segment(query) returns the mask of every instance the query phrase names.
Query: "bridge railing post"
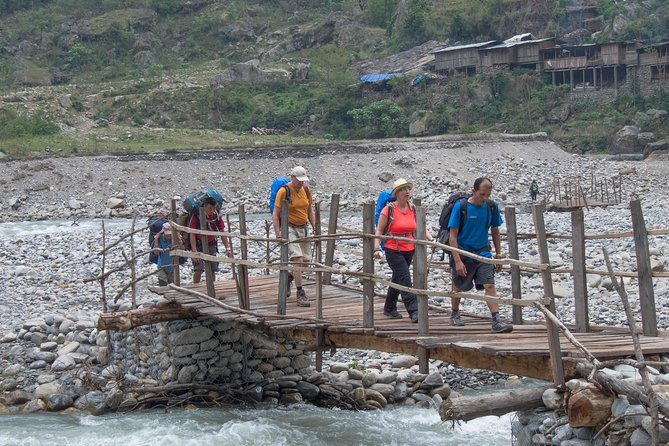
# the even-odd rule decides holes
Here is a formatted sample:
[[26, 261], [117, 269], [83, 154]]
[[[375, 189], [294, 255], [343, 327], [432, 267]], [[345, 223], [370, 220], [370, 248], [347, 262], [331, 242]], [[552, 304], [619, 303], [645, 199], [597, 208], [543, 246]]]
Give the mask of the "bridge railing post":
[[[241, 291], [239, 305], [240, 303], [240, 308], [248, 310], [250, 309], [250, 295], [249, 285], [248, 268], [246, 265], [240, 264], [238, 267], [239, 286]], [[245, 236], [247, 235], [247, 229], [244, 204], [243, 203], [238, 206], [239, 220], [239, 227], [240, 235]], [[248, 260], [248, 241], [244, 238], [240, 238], [240, 254], [242, 260]], [[230, 267], [235, 268], [234, 262]], [[230, 232], [231, 228], [228, 228], [228, 232]], [[230, 238], [230, 244], [232, 244], [232, 240]]]
[[363, 231], [364, 235], [363, 244], [363, 271], [368, 277], [363, 278], [363, 327], [371, 329], [374, 325], [374, 287], [375, 283], [372, 277], [374, 273], [374, 260], [373, 256], [374, 242], [374, 204], [370, 202], [363, 205]]
[[[204, 264], [205, 278], [207, 290], [207, 295], [213, 298], [215, 298], [214, 276], [211, 263], [211, 261], [201, 260]], [[199, 212], [199, 221], [201, 230], [207, 230], [207, 226], [206, 213], [204, 207], [200, 207]], [[205, 254], [209, 254], [209, 248], [208, 235], [201, 235], [202, 252]]]
[[643, 334], [647, 336], [658, 336], [655, 300], [652, 279], [648, 241], [648, 235], [644, 219], [640, 201], [639, 199], [630, 201], [630, 208], [632, 220], [633, 237], [635, 246], [637, 262], [637, 274], [639, 286], [639, 294], [642, 322]]
[[[506, 206], [505, 211], [505, 215], [507, 235], [508, 252], [511, 259], [519, 260], [519, 254], [516, 219], [516, 210], [514, 206]], [[518, 265], [510, 265], [512, 299], [522, 299], [522, 294], [520, 268]], [[522, 307], [514, 305], [512, 308], [512, 320], [514, 325], [523, 325], [523, 320]]]
[[572, 232], [573, 279], [574, 287], [575, 326], [576, 332], [587, 333], [589, 329], [588, 296], [587, 288], [586, 271], [585, 236], [584, 214], [582, 209], [578, 209], [571, 212]]
[[[427, 246], [423, 244], [416, 244], [414, 253], [415, 259], [414, 283], [414, 288], [419, 289], [427, 289], [428, 265], [427, 250]], [[428, 301], [428, 297], [425, 293], [416, 295], [418, 306], [418, 335], [425, 336], [429, 334]], [[425, 240], [426, 224], [426, 209], [419, 205], [416, 209], [416, 240]], [[429, 372], [429, 352], [425, 347], [418, 345], [417, 349], [419, 362], [419, 371], [425, 374]]]
[[[286, 315], [286, 303], [288, 288], [288, 281], [289, 273], [287, 269], [281, 269], [279, 276], [279, 284], [278, 297], [277, 314], [282, 315]], [[284, 240], [288, 240], [288, 201], [284, 199], [282, 203], [280, 223], [280, 228], [281, 238]], [[287, 265], [289, 261], [289, 243], [283, 243], [280, 247], [280, 261], [283, 265]]]
[[[320, 237], [322, 232], [321, 223], [321, 218], [320, 203], [318, 202], [314, 204], [315, 220], [315, 225], [314, 232], [316, 236], [314, 245], [315, 257], [315, 263], [320, 266], [322, 259], [322, 242]], [[323, 304], [322, 300], [323, 284], [323, 272], [319, 270], [315, 273], [316, 289], [315, 293], [316, 305], [316, 318], [322, 319], [323, 315]], [[317, 354], [322, 355], [322, 351]]]
[[[544, 294], [549, 300], [548, 309], [555, 315], [555, 306], [548, 247], [544, 219], [544, 206], [540, 204], [532, 205], [532, 213], [537, 237], [537, 241], [541, 264], [549, 264], [549, 267], [541, 272], [544, 289]], [[565, 381], [559, 336], [559, 328], [548, 318], [546, 322], [552, 372], [554, 384], [559, 385], [563, 385]]]
[[[332, 235], [336, 233], [337, 229], [337, 224], [340, 194], [332, 194], [331, 198], [328, 225], [328, 235]], [[335, 239], [333, 238], [327, 240], [325, 258], [324, 264], [329, 267], [333, 266], [335, 246]], [[327, 285], [331, 284], [331, 272], [325, 272], [323, 275], [323, 283]]]
[[[176, 286], [180, 286], [180, 256], [172, 256], [173, 282]], [[172, 197], [170, 200], [170, 220], [175, 223], [177, 223], [178, 215], [176, 209], [176, 200]], [[173, 248], [180, 247], [181, 245], [181, 237], [179, 233], [176, 228], [172, 227], [172, 244]]]

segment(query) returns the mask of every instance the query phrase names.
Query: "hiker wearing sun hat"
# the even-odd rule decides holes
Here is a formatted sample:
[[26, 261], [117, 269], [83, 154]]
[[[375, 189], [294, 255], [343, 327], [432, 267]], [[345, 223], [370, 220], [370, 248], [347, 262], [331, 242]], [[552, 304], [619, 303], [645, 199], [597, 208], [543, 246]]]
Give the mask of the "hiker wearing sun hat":
[[[288, 221], [289, 231], [288, 238], [290, 242], [289, 247], [289, 257], [292, 263], [298, 266], [306, 267], [311, 253], [311, 243], [307, 241], [296, 242], [296, 240], [307, 236], [308, 230], [308, 223], [315, 227], [315, 214], [312, 206], [313, 200], [311, 192], [306, 183], [309, 179], [305, 168], [301, 166], [294, 166], [289, 175], [291, 181], [277, 191], [272, 218], [273, 225], [277, 239], [281, 238], [281, 229], [280, 220], [282, 203], [285, 199], [288, 203]], [[309, 300], [302, 286], [302, 275], [301, 271], [295, 271], [291, 276], [295, 283], [297, 291], [297, 305], [306, 307], [310, 306]]]
[[[380, 214], [376, 232], [376, 236], [389, 235], [413, 239], [416, 229], [416, 208], [410, 200], [413, 184], [402, 177], [393, 182], [391, 193], [396, 200], [387, 204], [383, 209]], [[374, 258], [380, 258], [384, 251], [387, 262], [392, 271], [392, 282], [406, 287], [412, 287], [410, 268], [416, 245], [408, 241], [394, 240], [385, 241], [383, 251], [380, 247], [381, 239], [375, 238]], [[418, 322], [418, 310], [416, 294], [405, 291], [401, 291], [389, 286], [384, 306], [384, 316], [395, 319], [401, 319], [402, 315], [397, 310], [398, 296], [402, 294], [402, 300], [412, 322]], [[426, 228], [424, 239], [433, 240]]]
[[157, 261], [157, 276], [159, 286], [166, 286], [170, 283], [174, 283], [174, 273], [172, 263], [172, 258], [169, 253], [169, 251], [172, 247], [172, 232], [170, 222], [165, 222], [162, 227], [162, 230], [155, 236], [154, 241], [153, 252], [158, 256]]

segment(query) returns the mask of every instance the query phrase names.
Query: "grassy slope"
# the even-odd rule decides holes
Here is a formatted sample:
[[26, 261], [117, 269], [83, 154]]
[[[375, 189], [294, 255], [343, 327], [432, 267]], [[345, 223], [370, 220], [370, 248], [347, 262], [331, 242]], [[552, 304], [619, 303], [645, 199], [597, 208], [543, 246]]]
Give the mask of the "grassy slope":
[[[0, 135], [0, 148], [12, 157], [191, 148], [318, 143], [322, 139], [368, 137], [379, 130], [368, 127], [355, 128], [348, 112], [367, 105], [355, 84], [354, 66], [389, 53], [399, 46], [397, 28], [390, 37], [383, 28], [364, 26], [364, 13], [356, 8], [357, 1], [319, 2], [281, 1], [191, 2], [199, 7], [192, 10], [156, 16], [146, 22], [147, 10], [138, 8], [152, 3], [120, 0], [102, 2], [58, 0], [33, 10], [23, 10], [1, 19], [0, 44], [10, 45], [42, 35], [41, 44], [27, 57], [0, 56], [0, 85], [4, 83], [6, 97], [11, 97], [18, 84], [28, 85], [21, 99], [0, 104], [0, 108], [18, 113], [19, 117], [41, 110], [62, 129], [57, 135]], [[546, 113], [566, 102], [566, 95], [541, 86], [537, 79], [522, 73], [504, 80], [483, 77], [447, 83], [437, 82], [412, 90], [409, 79], [398, 80], [386, 97], [399, 105], [404, 118], [426, 109], [433, 113], [431, 133], [476, 132], [489, 129], [516, 132], [547, 131], [576, 151], [603, 150], [611, 143], [610, 126], [630, 124], [637, 111], [648, 107], [669, 108], [666, 95], [631, 103], [626, 97], [608, 109], [587, 101], [573, 105], [570, 119], [564, 123], [545, 122]], [[310, 60], [309, 84], [281, 83], [262, 86], [231, 86], [212, 92], [208, 81], [224, 68], [290, 42], [293, 31], [318, 25], [329, 19], [337, 20], [336, 42], [285, 54], [290, 58]], [[527, 2], [486, 0], [474, 6], [461, 0], [448, 0], [433, 11], [425, 26], [431, 37], [445, 36], [456, 27], [468, 39], [505, 37], [530, 27], [537, 30], [550, 25], [550, 3], [542, 2], [543, 10], [530, 10]], [[74, 19], [90, 18], [84, 38], [69, 42], [62, 24], [80, 23]], [[232, 37], [221, 30], [226, 26], [250, 23], [257, 38]], [[149, 46], [155, 62], [143, 67], [136, 62], [137, 45]], [[282, 129], [287, 135], [254, 137], [247, 133], [252, 126]], [[65, 86], [41, 86], [55, 71], [71, 77]], [[265, 66], [282, 67], [281, 54], [273, 60], [264, 61]], [[663, 133], [663, 126], [645, 122], [646, 128]], [[455, 23], [458, 13], [468, 20]], [[390, 136], [400, 136], [407, 131], [403, 128]], [[163, 8], [181, 2], [163, 2]], [[386, 119], [381, 114], [371, 119]]]

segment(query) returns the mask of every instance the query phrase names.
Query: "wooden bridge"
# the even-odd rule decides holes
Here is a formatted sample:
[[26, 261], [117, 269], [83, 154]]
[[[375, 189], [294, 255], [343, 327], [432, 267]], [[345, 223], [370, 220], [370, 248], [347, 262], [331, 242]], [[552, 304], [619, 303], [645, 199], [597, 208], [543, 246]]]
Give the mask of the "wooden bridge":
[[[217, 299], [206, 296], [206, 285], [185, 285], [177, 289], [166, 287], [153, 289], [168, 300], [192, 309], [201, 316], [235, 320], [261, 330], [285, 335], [304, 342], [309, 350], [320, 352], [338, 348], [358, 348], [418, 355], [421, 346], [430, 358], [438, 359], [464, 367], [489, 369], [501, 372], [553, 381], [546, 325], [541, 323], [527, 323], [515, 326], [511, 334], [492, 334], [490, 318], [464, 313], [465, 327], [453, 327], [449, 325], [450, 311], [436, 306], [429, 306], [429, 335], [419, 335], [417, 325], [406, 316], [402, 319], [390, 319], [382, 315], [383, 296], [375, 307], [373, 328], [364, 328], [363, 322], [362, 296], [360, 292], [336, 285], [324, 285], [322, 292], [322, 318], [316, 318], [317, 307], [312, 298], [312, 307], [300, 307], [290, 298], [284, 317], [277, 316], [277, 299], [278, 275], [250, 277], [250, 307], [249, 312], [239, 312], [235, 280], [217, 281], [215, 287]], [[587, 333], [573, 333], [577, 340], [601, 361], [634, 356], [634, 347], [629, 330], [601, 326]], [[577, 376], [575, 360], [584, 358], [584, 354], [561, 335], [562, 359], [566, 379]], [[657, 337], [640, 337], [644, 355], [669, 353], [669, 338], [664, 333]], [[305, 281], [304, 288], [308, 296], [317, 295], [314, 281]]]
[[[313, 237], [316, 255], [308, 267], [295, 267], [288, 262], [287, 223], [282, 229], [282, 239], [269, 238], [269, 226], [266, 238], [247, 235], [243, 205], [239, 210], [239, 231], [224, 234], [238, 239], [239, 253], [233, 258], [216, 257], [177, 249], [173, 249], [174, 265], [178, 272], [178, 255], [231, 264], [235, 280], [213, 281], [209, 270], [205, 269], [207, 281], [202, 284], [181, 285], [177, 283], [150, 289], [174, 303], [161, 315], [133, 321], [132, 310], [121, 315], [106, 312], [100, 319], [99, 329], [127, 329], [140, 324], [198, 316], [232, 319], [257, 328], [303, 342], [306, 350], [316, 351], [316, 365], [320, 370], [323, 352], [338, 348], [355, 348], [412, 354], [418, 357], [421, 371], [427, 372], [429, 359], [439, 359], [467, 368], [482, 368], [552, 381], [558, 385], [577, 375], [576, 364], [586, 359], [590, 364], [635, 356], [669, 354], [669, 337], [665, 331], [658, 331], [652, 281], [654, 277], [669, 277], [667, 273], [651, 271], [647, 240], [650, 235], [669, 235], [667, 230], [646, 230], [639, 200], [630, 203], [633, 231], [629, 233], [585, 235], [582, 209], [572, 210], [572, 235], [552, 235], [545, 232], [543, 205], [532, 205], [536, 234], [518, 234], [515, 225], [515, 209], [509, 205], [505, 210], [506, 240], [510, 259], [482, 259], [464, 251], [459, 253], [490, 263], [501, 264], [511, 273], [511, 297], [498, 297], [427, 289], [427, 269], [448, 268], [428, 261], [427, 250], [429, 246], [455, 250], [417, 237], [412, 290], [418, 297], [418, 323], [412, 323], [409, 318], [389, 319], [382, 315], [382, 298], [374, 293], [374, 283], [407, 290], [374, 273], [373, 248], [373, 205], [364, 205], [362, 231], [343, 230], [337, 225], [338, 197], [335, 193], [331, 201], [327, 235], [321, 235], [319, 205], [316, 206], [317, 226]], [[628, 328], [596, 327], [589, 323], [586, 273], [612, 277], [631, 320]], [[514, 331], [509, 334], [492, 334], [490, 318], [465, 313], [465, 327], [449, 326], [450, 310], [430, 303], [429, 296], [454, 297], [491, 301], [513, 306]], [[636, 272], [599, 271], [585, 268], [586, 239], [633, 237], [636, 248]], [[552, 273], [570, 273], [574, 281], [574, 326], [565, 326], [555, 315], [555, 298], [552, 286]], [[363, 271], [345, 271], [333, 266], [335, 240], [347, 238], [362, 238]], [[573, 254], [573, 268], [557, 270], [550, 267], [547, 238], [571, 238]], [[298, 307], [294, 299], [286, 298], [289, 270], [301, 270], [311, 277], [303, 283], [306, 292], [312, 299], [311, 307]], [[638, 280], [642, 333], [638, 333], [625, 291], [619, 286], [616, 277], [634, 277]], [[540, 274], [545, 288], [541, 299], [523, 298], [520, 283], [521, 269], [524, 274]], [[519, 239], [536, 238], [541, 263], [537, 264], [519, 260]], [[247, 245], [251, 241], [268, 245], [267, 263], [249, 259]], [[523, 321], [521, 308], [532, 306], [544, 313], [545, 321]], [[362, 287], [335, 283], [331, 275], [340, 273], [358, 277]], [[269, 261], [270, 242], [279, 242], [281, 254], [278, 262]], [[424, 234], [425, 210], [418, 206], [416, 234]], [[180, 239], [177, 231], [216, 234], [172, 224], [175, 239]], [[103, 266], [98, 279], [103, 286], [108, 274]], [[250, 275], [249, 268], [266, 271], [267, 275]], [[322, 245], [326, 245], [324, 261], [322, 255]]]

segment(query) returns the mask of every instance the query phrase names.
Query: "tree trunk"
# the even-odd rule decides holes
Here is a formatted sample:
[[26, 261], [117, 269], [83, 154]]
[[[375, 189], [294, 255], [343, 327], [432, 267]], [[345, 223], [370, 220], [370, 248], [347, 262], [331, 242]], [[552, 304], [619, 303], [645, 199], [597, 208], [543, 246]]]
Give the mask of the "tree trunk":
[[126, 331], [136, 327], [174, 320], [196, 318], [197, 314], [195, 310], [187, 307], [183, 307], [175, 303], [170, 303], [164, 305], [152, 307], [112, 313], [104, 313], [100, 315], [97, 326], [98, 330], [105, 330]]
[[579, 427], [596, 426], [606, 421], [611, 415], [611, 407], [614, 399], [609, 395], [605, 394], [594, 385], [589, 385], [569, 396], [567, 409], [569, 424], [572, 427]]
[[503, 392], [480, 396], [451, 398], [443, 401], [439, 409], [439, 413], [441, 417], [442, 421], [455, 420], [468, 421], [479, 417], [491, 415], [500, 416], [509, 412], [534, 409], [543, 406], [542, 396], [545, 390], [551, 388], [551, 386], [543, 386], [538, 388], [526, 389], [517, 389], [510, 392]]

